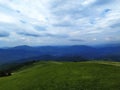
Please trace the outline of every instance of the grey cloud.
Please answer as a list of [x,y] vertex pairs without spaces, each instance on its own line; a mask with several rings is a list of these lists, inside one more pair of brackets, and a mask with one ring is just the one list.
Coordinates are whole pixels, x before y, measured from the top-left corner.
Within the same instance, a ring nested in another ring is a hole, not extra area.
[[20,32],[17,34],[21,35],[33,37],[45,37],[58,38],[67,38],[68,36],[69,35],[65,35],[61,34],[63,35],[57,34],[46,33],[40,34],[35,34],[24,32]]
[[53,34],[47,33],[43,35],[47,37],[60,38],[65,38],[70,37],[68,35],[58,34]]
[[70,39],[70,41],[81,42],[86,42],[84,40],[80,39]]
[[63,22],[61,23],[53,24],[54,27],[72,27],[73,25],[69,22]]
[[118,28],[119,27],[120,29],[120,22],[115,22],[117,23],[114,23],[109,27],[114,28]]
[[0,32],[0,37],[8,37],[10,34],[6,32]]
[[21,23],[26,24],[27,22],[23,20],[20,20]]
[[17,13],[21,13],[21,11],[20,10],[16,10]]
[[30,33],[21,32],[17,34],[27,36],[38,37],[42,37],[38,34],[34,34]]
[[37,30],[43,31],[46,30],[46,27],[44,26],[35,26],[33,27]]
[[114,2],[114,0],[96,0],[93,5],[103,5]]

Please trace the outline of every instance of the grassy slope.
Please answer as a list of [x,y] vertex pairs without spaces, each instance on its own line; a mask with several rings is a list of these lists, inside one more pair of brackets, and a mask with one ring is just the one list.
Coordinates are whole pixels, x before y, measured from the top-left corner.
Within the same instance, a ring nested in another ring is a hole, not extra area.
[[8,77],[0,78],[0,90],[120,90],[120,63],[108,62],[98,62],[94,61],[96,62],[44,62],[36,63],[35,65],[25,69],[21,70],[20,71],[13,74],[12,76]]

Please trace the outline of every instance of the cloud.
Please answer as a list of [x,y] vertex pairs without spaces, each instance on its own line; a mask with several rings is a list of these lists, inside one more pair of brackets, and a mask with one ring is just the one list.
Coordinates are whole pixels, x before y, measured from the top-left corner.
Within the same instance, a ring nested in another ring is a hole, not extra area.
[[114,2],[114,0],[97,0],[93,3],[96,5],[103,5],[108,4]]
[[36,30],[45,31],[47,27],[43,26],[34,26],[34,27]]
[[21,23],[26,24],[27,22],[23,20],[20,20]]
[[70,36],[66,35],[60,34],[62,35],[58,34],[46,33],[41,33],[43,34],[37,33],[39,34],[34,33],[22,32],[18,32],[17,34],[29,37],[45,37],[58,38],[66,38]]
[[64,23],[53,24],[54,27],[72,27],[73,25],[69,22],[62,22]]
[[114,28],[118,28],[119,30],[120,26],[120,22],[119,21],[114,23],[110,26],[110,27],[114,29]]
[[80,39],[70,39],[70,41],[77,42],[86,42],[84,40]]
[[34,37],[40,37],[40,35],[36,34],[29,33],[21,32],[17,34],[27,36]]
[[57,41],[57,44],[61,44],[68,45],[66,44],[72,45],[73,43],[76,44],[98,44],[107,43],[105,39],[105,38],[109,37],[113,38],[111,42],[115,41],[119,42],[120,40],[119,36],[120,34],[120,24],[120,6],[119,8],[120,3],[119,0],[63,0],[34,0],[36,1],[30,0],[0,0],[0,32],[4,31],[8,33],[9,34],[1,34],[2,37],[6,37],[8,39],[1,41],[7,44],[3,44],[1,45],[6,45],[9,43],[9,45],[22,45],[18,42],[22,42],[22,44],[34,45],[54,45]]
[[7,23],[11,23],[15,22],[15,19],[11,16],[4,13],[0,13],[0,19],[1,17],[0,22]]
[[8,37],[10,34],[6,32],[0,32],[0,37]]
[[46,33],[42,36],[48,37],[59,38],[68,38],[69,36],[65,34],[56,34]]

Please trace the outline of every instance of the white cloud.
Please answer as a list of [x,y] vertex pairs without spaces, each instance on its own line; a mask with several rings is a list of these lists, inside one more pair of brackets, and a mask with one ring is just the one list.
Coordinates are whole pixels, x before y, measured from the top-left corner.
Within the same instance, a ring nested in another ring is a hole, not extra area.
[[95,2],[95,0],[84,0],[84,3],[83,1],[82,5],[87,6]]
[[[57,43],[58,44],[73,44],[73,42],[68,40],[74,38],[78,40],[82,39],[86,41],[90,44],[94,41],[94,43],[92,44],[99,43],[103,43],[101,42],[105,40],[105,37],[111,37],[111,36],[119,41],[116,37],[118,37],[120,34],[119,35],[120,29],[119,25],[120,23],[120,9],[119,4],[120,4],[119,0],[117,0],[113,2],[113,0],[105,0],[107,1],[99,0],[50,0],[4,0],[0,0],[0,31],[5,31],[9,33],[10,33],[10,35],[9,40],[1,40],[4,42],[9,42],[13,43],[9,45],[17,45],[21,43],[18,42],[22,42],[21,44],[36,45],[47,45],[52,44],[52,45]],[[33,35],[34,36],[34,34],[41,35],[49,35],[49,37],[31,37]],[[17,33],[22,33],[29,33],[25,35],[31,35],[30,37],[27,36],[22,36]],[[84,44],[80,42],[77,43],[76,41],[76,44]],[[62,36],[65,37],[65,34],[67,38],[62,38]],[[59,36],[56,38],[57,34]]]
[[7,23],[14,23],[16,20],[15,21],[14,17],[11,16],[3,13],[0,13],[0,22]]

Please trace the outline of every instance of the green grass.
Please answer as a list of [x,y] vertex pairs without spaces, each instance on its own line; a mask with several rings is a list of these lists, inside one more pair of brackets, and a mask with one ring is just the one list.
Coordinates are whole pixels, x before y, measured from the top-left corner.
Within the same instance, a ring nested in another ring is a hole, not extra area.
[[90,62],[40,62],[28,67],[28,68],[25,67],[18,71],[14,73],[13,74],[12,76],[0,78],[0,90],[120,90],[120,63],[116,62],[102,62],[92,61]]

